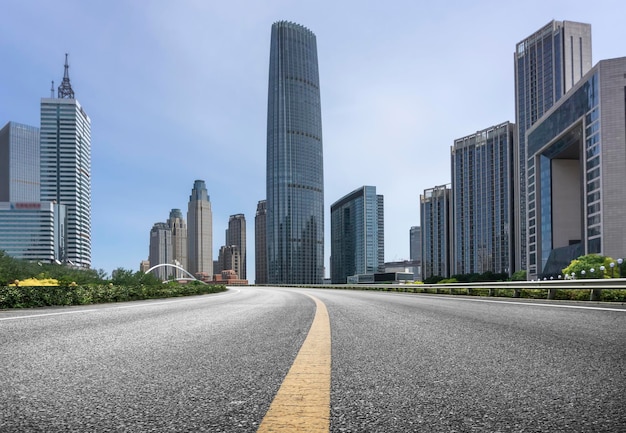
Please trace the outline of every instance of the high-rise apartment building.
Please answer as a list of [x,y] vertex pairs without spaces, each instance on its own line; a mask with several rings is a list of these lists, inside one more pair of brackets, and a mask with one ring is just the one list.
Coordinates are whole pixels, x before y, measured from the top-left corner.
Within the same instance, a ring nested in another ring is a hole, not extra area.
[[424,194],[420,196],[420,217],[422,232],[422,280],[435,276],[446,278],[450,277],[451,268],[450,264],[451,244],[451,190],[449,185],[443,185],[424,190]]
[[0,131],[0,202],[40,202],[40,139],[39,128],[14,122],[8,122]]
[[66,55],[64,76],[56,98],[41,98],[40,157],[40,181],[41,201],[63,204],[67,209],[67,232],[65,256],[62,260],[76,266],[89,268],[91,264],[91,140],[90,119],[76,99],[69,80],[67,56]]
[[267,254],[266,231],[266,219],[267,215],[266,208],[266,200],[261,200],[257,203],[257,207],[255,217],[255,284],[267,284]]
[[[167,223],[167,224],[171,231],[172,253],[172,263],[177,265],[187,270],[188,266],[187,253],[188,255],[187,234],[187,226],[180,209],[171,209]],[[177,269],[176,277],[183,277],[183,272]]]
[[200,274],[204,277],[212,278],[213,274],[213,259],[212,250],[213,246],[212,225],[212,214],[211,205],[204,180],[196,180],[189,199],[187,216],[188,270],[192,275]]
[[238,267],[235,271],[237,272],[239,279],[247,279],[246,245],[246,222],[244,214],[236,214],[229,217],[228,228],[226,234],[226,246],[236,246],[240,255],[240,262]]
[[[582,255],[594,253],[622,259],[626,254],[626,57],[616,59],[603,60],[594,67],[527,131],[528,169],[528,207],[527,224],[529,232],[528,243],[528,277],[534,279],[560,275],[570,261]],[[601,270],[596,268],[597,275],[601,276]]]
[[411,226],[409,234],[410,260],[420,262],[421,260],[421,226]]
[[527,173],[528,163],[526,136],[527,130],[536,122],[570,89],[592,68],[591,28],[589,24],[566,21],[552,21],[516,45],[515,60],[515,93],[517,136],[515,158],[515,179],[520,181],[515,185],[515,229],[516,247],[515,270],[528,270],[528,254],[527,241],[530,234],[527,230],[527,206],[533,191],[526,191],[526,179],[532,175]]
[[376,186],[364,186],[351,192],[331,205],[331,283],[336,284],[346,284],[349,276],[368,274],[381,273],[385,271],[384,255],[384,197],[376,194]]
[[267,253],[269,283],[292,284],[322,283],[324,276],[324,209],[323,154],[320,91],[316,38],[310,30],[300,25],[282,21],[272,25],[269,74],[267,136]]
[[452,174],[452,215],[453,221],[451,274],[483,273],[489,271],[496,273],[512,273],[513,244],[511,234],[511,225],[513,218],[513,180],[514,140],[515,126],[508,121],[456,140],[451,150]]
[[[172,264],[172,241],[171,230],[167,223],[159,222],[160,223],[155,223],[150,232],[149,256],[150,268],[160,264]],[[164,266],[152,270],[152,273],[159,278],[164,281],[170,278],[170,276],[175,277],[176,273],[170,267]]]

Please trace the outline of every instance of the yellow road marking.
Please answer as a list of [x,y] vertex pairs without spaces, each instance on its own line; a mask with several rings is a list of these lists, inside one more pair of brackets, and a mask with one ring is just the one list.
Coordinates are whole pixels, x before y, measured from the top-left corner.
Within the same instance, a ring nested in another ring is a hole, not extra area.
[[310,296],[316,302],[316,313],[308,334],[294,362],[277,393],[269,409],[259,427],[258,432],[329,432],[330,426],[330,390],[331,356],[330,324],[327,309],[321,301],[314,297]]

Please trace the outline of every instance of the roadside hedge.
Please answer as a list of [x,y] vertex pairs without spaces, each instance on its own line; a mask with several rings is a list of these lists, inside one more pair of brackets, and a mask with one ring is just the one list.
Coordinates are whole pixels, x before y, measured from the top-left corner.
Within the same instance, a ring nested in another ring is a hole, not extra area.
[[191,282],[184,284],[174,282],[157,285],[135,285],[131,286],[110,284],[43,286],[0,286],[0,309],[13,308],[27,308],[51,306],[87,305],[91,304],[117,302],[208,294],[225,291],[226,287],[222,285],[209,285],[196,282]]

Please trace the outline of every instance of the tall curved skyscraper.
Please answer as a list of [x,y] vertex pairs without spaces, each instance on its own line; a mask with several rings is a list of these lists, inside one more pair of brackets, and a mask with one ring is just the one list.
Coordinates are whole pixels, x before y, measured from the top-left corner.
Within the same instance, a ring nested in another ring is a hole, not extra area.
[[294,23],[283,21],[273,24],[271,34],[268,104],[267,152],[267,250],[268,284],[318,284],[323,282],[324,272],[324,205],[323,182],[323,153],[320,93],[316,37],[309,29]]

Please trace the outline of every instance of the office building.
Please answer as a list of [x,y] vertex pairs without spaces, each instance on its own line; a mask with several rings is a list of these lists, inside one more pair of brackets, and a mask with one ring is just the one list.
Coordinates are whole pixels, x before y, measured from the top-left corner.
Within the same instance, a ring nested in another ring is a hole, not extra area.
[[242,266],[241,253],[238,246],[234,245],[230,245],[226,246],[222,246],[219,251],[218,260],[218,265],[219,272],[216,272],[216,274],[221,273],[225,271],[232,271],[237,275],[238,279],[243,279],[238,275],[242,270]]
[[260,200],[257,205],[255,217],[255,284],[267,284],[267,254],[266,231],[266,200]]
[[626,94],[626,57],[598,62],[593,68],[527,131],[528,215],[528,276],[532,279],[557,275],[574,259],[581,255],[593,253],[619,258],[626,256]]
[[[164,264],[172,264],[172,242],[171,231],[167,223],[159,222],[160,223],[155,223],[150,232],[149,255],[149,260],[151,268],[157,265]],[[176,276],[174,271],[170,267],[164,266],[152,270],[151,272],[160,279],[164,281]]]
[[0,131],[0,202],[27,202],[31,203],[40,201],[40,141],[39,128],[14,122],[8,122]]
[[331,284],[346,284],[349,277],[354,275],[371,274],[384,272],[384,196],[376,194],[376,186],[364,186],[351,192],[331,205]]
[[450,264],[451,244],[451,190],[450,185],[443,185],[424,190],[424,194],[420,196],[420,217],[422,233],[422,280],[436,276],[444,278],[450,277],[451,268]]
[[238,278],[246,281],[247,277],[246,245],[246,222],[244,214],[236,214],[229,217],[228,228],[226,234],[226,246],[236,246],[240,256],[240,262],[238,265],[237,269],[232,268],[237,272]]
[[415,261],[419,263],[421,260],[421,226],[411,226],[409,236],[410,243],[409,248],[410,246],[410,260]]
[[269,74],[267,134],[267,252],[268,283],[273,284],[322,284],[324,276],[324,207],[323,156],[320,89],[317,55],[316,37],[310,30],[298,24],[282,21],[272,25]]
[[513,266],[513,240],[511,236],[511,226],[513,219],[513,200],[514,138],[515,128],[513,124],[506,122],[455,140],[451,152],[452,174],[452,220],[452,274],[463,274],[492,272],[510,274]]
[[[187,234],[187,226],[180,209],[171,209],[167,223],[171,231],[172,253],[172,263],[177,265],[187,270],[188,266],[187,253],[188,255]],[[183,272],[177,269],[176,276],[178,278],[185,276]]]
[[67,56],[66,54],[64,76],[56,97],[41,99],[40,156],[40,181],[41,201],[63,204],[67,210],[67,224],[66,253],[63,261],[79,267],[89,268],[91,264],[91,137],[90,120],[75,96],[69,80]]
[[187,216],[188,270],[192,275],[197,276],[199,273],[203,279],[211,278],[213,274],[213,256],[212,215],[211,204],[204,180],[196,180],[189,199]]
[[516,247],[515,270],[528,270],[527,257],[527,239],[529,235],[526,225],[527,217],[526,164],[527,166],[526,137],[527,130],[536,122],[585,74],[590,70],[592,65],[591,28],[589,24],[566,21],[552,21],[516,45],[515,60],[515,103],[517,134],[515,158],[515,171],[514,178],[520,182],[515,184],[515,241]]
[[44,202],[0,202],[0,250],[4,250],[8,256],[35,262],[60,263],[65,255],[66,226],[66,210],[64,205],[56,203]]

